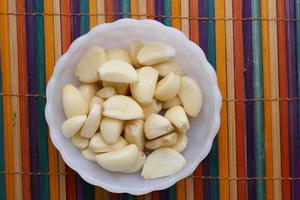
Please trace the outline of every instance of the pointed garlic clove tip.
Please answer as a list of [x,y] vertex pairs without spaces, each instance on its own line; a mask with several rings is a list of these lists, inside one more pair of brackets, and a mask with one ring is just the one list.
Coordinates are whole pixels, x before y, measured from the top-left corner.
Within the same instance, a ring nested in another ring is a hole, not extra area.
[[108,61],[101,65],[98,71],[100,79],[100,80],[105,81],[115,82],[126,83],[134,83],[138,82],[138,79],[137,74],[134,68],[129,64],[123,61],[115,60],[110,60],[112,61]]
[[90,83],[97,82],[99,79],[97,72],[98,68],[105,62],[106,62],[107,58],[106,54],[103,48],[99,46],[93,46],[86,51],[80,59],[75,70],[76,77],[77,75],[79,79],[82,82]]
[[172,99],[171,100],[162,102],[162,108],[164,109],[168,109],[178,105],[182,105],[181,101],[177,95],[176,97],[175,97]]
[[87,118],[87,119],[84,124],[81,130],[80,134],[81,136],[86,138],[90,138],[95,134],[99,127],[101,119],[101,106],[97,104],[95,104],[92,109]]
[[133,98],[142,105],[146,105],[151,103],[153,99],[155,91],[157,81],[158,77],[158,71],[151,67],[143,67],[137,70],[137,71],[139,82],[130,85],[130,90]]
[[126,146],[116,150],[109,152],[100,154],[95,156],[95,158],[98,164],[103,168],[110,171],[117,172],[125,171],[126,170],[133,166],[137,160],[139,156],[139,151],[136,145],[132,144]]
[[148,141],[145,143],[145,147],[148,149],[153,150],[163,147],[167,147],[173,145],[177,142],[177,133],[173,132],[166,135],[160,137],[153,140]]
[[116,96],[111,97],[104,102],[103,105],[103,115],[112,118],[123,120],[129,120],[143,118],[143,111],[139,105],[139,104],[135,102],[132,98],[125,96],[120,95],[116,95]]
[[179,90],[178,95],[183,105],[185,111],[188,115],[192,117],[196,117],[199,113],[201,109],[203,100],[202,93],[202,92],[199,86],[196,81],[193,78],[185,76],[181,78],[181,85]]
[[188,118],[183,107],[181,106],[175,106],[166,111],[165,116],[180,132],[181,133],[186,133],[189,129],[189,123]]
[[137,59],[140,64],[143,65],[151,65],[158,64],[158,63],[166,61],[175,56],[176,52],[176,51],[174,48],[167,44],[159,42],[155,42],[147,44],[141,48],[137,55]]
[[96,161],[95,158],[96,155],[98,155],[94,153],[90,148],[87,148],[81,151],[81,152],[83,156],[87,159],[92,161]]
[[136,68],[140,68],[141,67],[140,63],[138,63],[137,59],[137,55],[140,50],[144,45],[141,41],[133,41],[130,47],[130,55],[131,59],[133,62],[133,63]]
[[171,59],[165,62],[159,63],[155,65],[152,66],[158,71],[160,76],[164,77],[168,75],[173,72],[175,74],[180,75],[178,76],[182,76],[184,75],[184,71],[177,63],[175,59]]
[[146,138],[150,140],[166,134],[169,133],[174,130],[174,129],[169,120],[166,118],[158,114],[150,114],[146,119],[144,125],[144,130]]
[[153,113],[154,114],[156,114],[160,112],[162,108],[162,104],[154,99],[153,99],[151,103],[147,105],[141,107],[144,113],[144,119],[146,119],[149,115]]
[[78,89],[82,95],[85,99],[88,104],[95,95],[96,93],[99,89],[99,84],[97,83],[82,83],[79,87]]
[[124,121],[122,120],[114,119],[106,117],[104,117],[101,122],[100,126],[100,130],[103,138],[104,140],[107,144],[112,144],[117,142],[123,130],[124,126]]
[[68,138],[72,137],[78,132],[85,122],[87,118],[87,116],[85,115],[80,115],[78,116],[72,117],[64,121],[61,127],[62,132],[64,136]]
[[97,96],[103,99],[108,99],[110,97],[117,95],[117,94],[114,88],[112,87],[105,87],[103,88],[96,93],[96,97]]
[[169,147],[180,153],[184,151],[186,149],[188,141],[188,139],[186,135],[186,134],[179,133],[178,136],[178,138],[176,144],[175,144]]
[[62,103],[64,112],[67,118],[69,118],[80,115],[87,115],[88,113],[88,104],[82,95],[77,88],[70,84],[68,84],[64,86],[62,93]]
[[81,137],[79,133],[78,133],[74,135],[71,139],[73,145],[78,148],[81,149],[81,150],[86,148],[86,146],[87,148],[89,144],[89,140],[85,138]]
[[113,87],[115,90],[117,94],[122,95],[127,95],[129,91],[129,84],[125,83],[119,83],[115,82],[103,81],[103,87]]
[[155,93],[155,99],[162,101],[167,101],[173,99],[178,93],[180,86],[180,76],[175,74],[173,72],[171,73],[158,82]]
[[130,144],[136,144],[139,150],[142,151],[144,150],[145,137],[144,134],[144,121],[140,119],[136,119],[138,120],[133,120],[126,122],[126,124],[124,130],[125,134],[125,138],[128,142]]
[[175,174],[183,168],[186,162],[185,158],[179,153],[176,151],[170,148],[160,148],[154,151],[147,157],[142,170],[142,176],[146,179],[151,179],[164,177],[173,175]]
[[124,171],[121,172],[125,173],[134,173],[140,171],[142,168],[146,159],[146,154],[145,156],[144,152],[140,151],[139,154],[139,155],[134,165],[132,166],[128,169]]

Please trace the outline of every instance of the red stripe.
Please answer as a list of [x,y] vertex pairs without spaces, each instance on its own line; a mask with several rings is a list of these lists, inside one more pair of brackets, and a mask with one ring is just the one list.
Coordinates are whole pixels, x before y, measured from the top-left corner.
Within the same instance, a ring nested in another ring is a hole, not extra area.
[[114,20],[114,16],[112,15],[114,12],[113,7],[114,9],[113,4],[113,0],[105,0],[105,15],[106,13],[105,18],[105,22],[113,22]]
[[[235,95],[237,99],[244,99],[244,67],[243,62],[244,58],[243,53],[243,39],[242,20],[233,20],[234,42],[234,46],[235,78]],[[245,133],[245,107],[244,102],[236,102],[235,106],[236,110],[236,128],[237,132],[236,137],[237,152],[236,150],[237,158],[237,177],[241,178],[246,177],[246,146],[245,142],[246,138]],[[246,180],[237,180],[238,192],[238,199],[246,199],[247,195],[246,184]],[[242,18],[242,0],[233,0],[233,14],[234,18]]]
[[[281,169],[282,177],[289,177],[290,173],[289,162],[289,142],[288,131],[289,133],[288,126],[288,101],[280,101],[280,121],[281,143]],[[280,98],[287,98],[287,82],[286,59],[286,43],[285,22],[283,19],[278,22],[278,42],[279,58],[278,62],[279,66],[279,92]],[[291,199],[290,192],[290,184],[289,180],[282,180],[282,199]],[[278,18],[285,18],[285,4],[284,0],[278,0],[277,10],[278,14]]]

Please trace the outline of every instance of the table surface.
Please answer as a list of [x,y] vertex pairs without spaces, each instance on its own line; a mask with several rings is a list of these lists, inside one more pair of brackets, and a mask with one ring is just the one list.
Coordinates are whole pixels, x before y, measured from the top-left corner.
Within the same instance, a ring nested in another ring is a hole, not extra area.
[[[0,163],[0,199],[141,199],[257,199],[300,199],[300,77],[300,0],[133,0],[2,0],[0,4],[0,56],[1,74],[0,79]],[[138,19],[155,19],[168,26],[172,26],[179,29],[202,48],[216,71],[223,100],[221,115],[221,126],[210,153],[192,175],[167,189],[136,197],[128,194],[113,194],[85,182],[65,164],[49,139],[47,126],[44,118],[45,92],[46,83],[51,75],[56,60],[65,52],[72,41],[96,25],[127,17]]]

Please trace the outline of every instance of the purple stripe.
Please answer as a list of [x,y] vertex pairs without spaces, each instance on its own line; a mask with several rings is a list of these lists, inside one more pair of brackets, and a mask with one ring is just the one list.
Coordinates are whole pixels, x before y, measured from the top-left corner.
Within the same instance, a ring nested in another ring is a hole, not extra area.
[[118,13],[119,14],[115,14],[114,16],[114,20],[117,20],[121,18],[121,15],[119,13],[122,13],[122,9],[121,0],[113,0],[114,2],[114,13]]
[[[72,40],[74,40],[80,36],[80,16],[72,15],[71,20],[72,24],[71,28],[72,26],[71,32],[72,30]],[[80,4],[79,0],[72,0],[71,3],[72,14],[73,13],[80,13]]]
[[[206,26],[206,22],[203,18],[202,20],[199,20],[199,36],[200,46],[206,55],[207,55],[207,37]],[[209,179],[203,179],[203,199],[209,199],[210,197],[210,183]],[[203,160],[202,165],[202,175],[206,177],[210,176],[210,172],[209,157],[207,157]],[[206,17],[206,0],[199,0],[198,7],[198,13],[199,17]],[[197,194],[200,195],[202,194]]]
[[[296,48],[295,43],[296,45],[295,36],[295,21],[287,21],[286,24],[286,30],[287,36],[286,34],[287,43],[286,41],[287,57],[288,91],[289,98],[293,98],[297,97],[297,82],[296,61],[296,57],[295,53]],[[288,101],[289,117],[289,125],[290,129],[289,134],[290,138],[289,143],[290,164],[291,178],[299,177],[300,173],[300,168],[298,159],[299,157],[299,148],[297,144],[300,138],[299,137],[297,121],[297,112],[298,108],[297,101]],[[285,3],[286,19],[295,19],[295,0],[286,0]],[[300,199],[300,180],[291,180],[291,190],[292,199]]]
[[[74,14],[71,18],[71,25],[72,37],[72,41],[73,41],[80,36],[80,16],[74,16]],[[82,178],[77,174],[76,175],[77,194],[77,198],[78,200],[82,200],[85,198],[83,182]],[[79,0],[72,0],[71,3],[71,12],[74,13],[80,13],[80,4]]]
[[166,190],[161,190],[159,191],[160,197],[161,200],[167,200],[168,198],[168,189],[164,189]]
[[[251,20],[246,20],[243,24],[243,29],[244,51],[244,56],[245,78],[245,98],[250,99],[254,98],[253,83],[253,53],[252,48],[253,50],[252,43],[252,25]],[[246,120],[247,154],[247,177],[255,177],[255,157],[254,134],[254,103],[250,101],[251,102],[246,102]],[[249,180],[248,183],[248,199],[256,199],[256,193],[255,180]],[[243,0],[243,18],[251,18],[251,1],[247,0]]]
[[[200,46],[204,52],[206,55],[207,53],[207,43],[206,26],[206,20],[202,19],[200,20],[199,21],[199,36]],[[204,0],[199,0],[198,9],[199,14],[198,14],[200,18],[202,17],[206,17],[206,1]]]
[[[28,76],[28,91],[30,94],[34,94],[37,92],[36,71],[34,53],[35,36],[34,31],[34,17],[26,14],[26,32],[27,58],[28,72],[27,70]],[[29,125],[30,147],[30,168],[31,172],[39,173],[38,156],[38,140],[37,123],[36,125],[37,119],[37,102],[35,97],[29,97]],[[38,175],[31,175],[31,194],[33,200],[38,200],[40,197],[40,180]],[[33,4],[34,6],[34,0],[27,0],[25,4],[26,13],[33,13],[34,11]]]
[[157,21],[162,22],[163,8],[163,0],[155,0],[155,16],[156,16],[155,18]]

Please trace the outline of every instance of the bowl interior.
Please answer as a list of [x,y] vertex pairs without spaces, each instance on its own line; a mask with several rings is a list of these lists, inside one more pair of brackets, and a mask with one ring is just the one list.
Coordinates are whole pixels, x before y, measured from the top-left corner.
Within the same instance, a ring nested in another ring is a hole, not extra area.
[[[106,29],[99,26],[90,32],[85,36],[78,39],[72,46],[64,57],[56,64],[52,82],[47,91],[48,122],[51,129],[51,137],[55,146],[59,149],[68,165],[78,172],[89,182],[103,187],[114,192],[126,192],[138,194],[155,189],[161,189],[169,186],[179,179],[192,173],[194,169],[200,161],[204,159],[210,147],[214,135],[212,128],[216,122],[214,115],[216,106],[211,77],[204,65],[208,65],[207,61],[193,50],[186,39],[182,39],[182,35],[172,34],[165,29],[157,28],[140,22],[139,26],[135,23],[123,25],[115,26]],[[173,176],[151,180],[144,180],[139,173],[131,174],[112,173],[103,169],[94,162],[88,161],[83,157],[78,149],[73,146],[70,140],[66,138],[61,134],[60,127],[65,118],[61,103],[62,89],[65,84],[71,83],[78,87],[79,83],[77,78],[74,74],[74,69],[81,55],[90,47],[94,45],[99,45],[106,49],[117,47],[128,49],[132,41],[139,40],[146,42],[160,41],[172,45],[177,51],[176,59],[188,75],[196,79],[202,90],[203,94],[203,107],[198,117],[190,120],[190,129],[187,134],[189,139],[187,149],[182,153],[188,162],[180,172]]]

